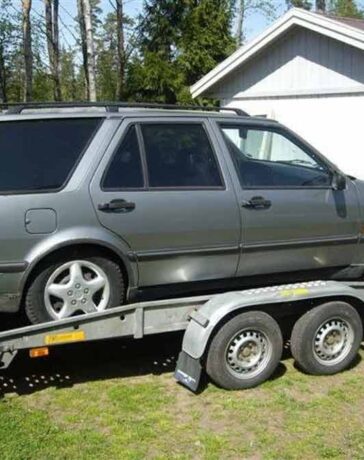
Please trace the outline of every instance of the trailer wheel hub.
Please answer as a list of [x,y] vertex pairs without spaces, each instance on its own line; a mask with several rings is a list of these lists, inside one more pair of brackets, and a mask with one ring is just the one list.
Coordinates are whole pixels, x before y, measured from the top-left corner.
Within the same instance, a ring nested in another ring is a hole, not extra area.
[[333,318],[323,323],[316,332],[313,342],[313,350],[316,358],[321,364],[328,365],[333,365],[339,363],[347,356],[350,351],[354,337],[354,333],[351,325],[343,319],[337,318]]
[[240,378],[251,378],[260,373],[265,367],[270,358],[271,352],[271,345],[267,337],[262,331],[254,330],[243,330],[236,335],[228,344],[226,352],[226,364],[229,371]]

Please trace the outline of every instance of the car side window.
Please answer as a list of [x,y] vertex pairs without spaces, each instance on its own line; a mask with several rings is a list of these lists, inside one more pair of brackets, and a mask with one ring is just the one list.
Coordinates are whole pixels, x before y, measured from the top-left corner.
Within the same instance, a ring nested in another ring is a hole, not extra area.
[[103,190],[113,191],[111,190],[133,189],[142,188],[144,184],[142,165],[138,140],[135,126],[133,124],[129,129],[116,150],[104,176],[102,183]]
[[324,187],[330,185],[332,178],[328,167],[315,155],[280,132],[272,129],[260,128],[252,128],[240,125],[221,125],[223,135],[236,167],[242,187]]
[[223,186],[218,164],[209,139],[205,130],[201,124],[194,123],[186,124],[160,123],[156,124],[140,124],[143,137],[149,181],[149,187],[154,188],[214,188]]
[[101,118],[79,118],[63,119],[55,119],[7,121],[0,123],[0,193],[32,193],[57,191],[64,187],[76,167],[87,147],[101,123]]

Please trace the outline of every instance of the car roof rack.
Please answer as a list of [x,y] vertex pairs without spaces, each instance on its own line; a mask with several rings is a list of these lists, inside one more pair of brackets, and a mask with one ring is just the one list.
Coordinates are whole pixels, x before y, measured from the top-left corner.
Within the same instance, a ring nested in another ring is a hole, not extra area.
[[30,109],[65,108],[71,108],[102,107],[108,112],[118,112],[119,108],[146,108],[155,109],[178,110],[214,111],[216,112],[225,111],[233,112],[237,115],[246,117],[250,115],[243,110],[236,108],[226,107],[222,107],[186,105],[162,104],[155,103],[127,102],[84,102],[38,102],[0,103],[0,109],[6,110],[8,114],[21,114],[23,110]]

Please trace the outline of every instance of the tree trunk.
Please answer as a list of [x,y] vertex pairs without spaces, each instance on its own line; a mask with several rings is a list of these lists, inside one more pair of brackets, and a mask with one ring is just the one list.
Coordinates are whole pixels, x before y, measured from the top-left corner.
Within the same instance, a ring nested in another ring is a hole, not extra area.
[[124,29],[123,4],[123,0],[116,0],[117,29],[117,40],[118,62],[118,68],[117,91],[117,97],[120,102],[123,98],[124,92],[125,68],[125,52]]
[[95,54],[93,37],[91,9],[90,0],[83,0],[83,8],[85,28],[86,35],[87,57],[87,66],[89,85],[89,101],[96,101],[96,74],[95,69],[96,65],[95,58]]
[[4,54],[3,47],[4,46],[0,45],[0,102],[2,103],[7,102],[6,85],[6,74],[5,69]]
[[52,0],[44,0],[45,8],[46,31],[47,47],[48,55],[51,69],[53,75],[53,62],[54,58],[53,51],[53,31],[52,10]]
[[32,4],[32,0],[22,0],[22,8],[23,16],[22,20],[23,34],[23,48],[24,58],[25,80],[24,100],[27,102],[32,100],[33,66],[32,45],[31,32],[30,13]]
[[55,88],[55,92],[54,96],[56,101],[62,101],[61,80],[60,76],[61,74],[60,56],[59,37],[59,0],[53,0],[53,34],[54,56],[54,74]]
[[242,45],[243,41],[243,29],[245,13],[245,0],[238,0],[239,4],[238,7],[237,28],[236,42],[238,47]]
[[81,45],[83,60],[83,66],[85,78],[86,88],[86,99],[89,100],[90,98],[89,84],[88,65],[87,45],[86,42],[86,30],[84,16],[83,0],[77,0],[78,14],[78,19],[80,30],[81,41]]
[[316,11],[321,13],[325,13],[326,9],[326,0],[316,0]]
[[52,77],[54,85],[54,98],[57,102],[62,100],[60,79],[60,75],[59,44],[59,35],[58,18],[59,0],[44,0],[45,6],[46,30],[47,42],[47,46]]

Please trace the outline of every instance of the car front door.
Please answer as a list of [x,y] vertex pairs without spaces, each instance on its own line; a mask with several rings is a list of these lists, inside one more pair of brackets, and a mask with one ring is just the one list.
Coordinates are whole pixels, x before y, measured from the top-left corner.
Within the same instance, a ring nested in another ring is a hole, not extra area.
[[238,271],[240,276],[319,269],[346,266],[352,263],[358,242],[359,227],[358,222],[358,205],[355,187],[348,178],[345,190],[335,190],[333,186],[333,169],[324,158],[292,133],[277,125],[262,122],[256,124],[222,123],[220,133],[232,160],[233,168],[237,174],[237,191],[240,203],[242,226],[241,255]]
[[233,277],[236,271],[239,255],[240,223],[239,206],[224,163],[218,156],[212,143],[208,124],[202,119],[162,118],[157,121],[154,117],[151,121],[147,118],[141,120],[129,119],[124,120],[116,137],[110,146],[91,184],[91,194],[98,217],[102,225],[119,235],[131,247],[129,256],[138,260],[139,286],[147,286],[196,281],[219,278]]

